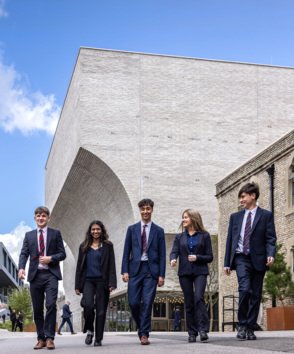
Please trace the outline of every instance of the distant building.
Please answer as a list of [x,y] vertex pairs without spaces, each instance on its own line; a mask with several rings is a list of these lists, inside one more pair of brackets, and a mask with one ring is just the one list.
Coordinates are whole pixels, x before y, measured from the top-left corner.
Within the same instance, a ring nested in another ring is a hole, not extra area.
[[[155,203],[153,220],[163,226],[166,233],[168,255],[176,232],[178,232],[182,211],[189,207],[198,209],[203,217],[205,226],[212,235],[217,235],[217,202],[215,198],[215,185],[219,179],[286,133],[293,124],[294,70],[290,68],[211,60],[87,48],[81,48],[76,63],[46,165],[46,186],[45,195],[46,205],[52,210],[50,225],[60,229],[67,246],[67,258],[64,263],[64,287],[67,297],[71,296],[72,309],[75,313],[76,328],[80,328],[82,316],[79,298],[73,294],[74,282],[73,272],[75,268],[79,246],[91,221],[98,218],[104,222],[114,246],[118,278],[118,289],[111,294],[112,322],[121,316],[123,325],[128,323],[127,290],[119,275],[124,241],[127,226],[140,218],[137,203],[142,197],[151,197]],[[153,311],[154,329],[170,329],[174,306],[183,299],[175,269],[171,269],[168,262],[165,286],[158,290]]]
[[23,282],[18,279],[18,269],[16,265],[8,251],[2,242],[0,242],[0,303],[7,303],[8,295],[9,291],[13,289],[23,285]]
[[[292,277],[294,280],[294,129],[258,154],[216,184],[216,196],[218,201],[219,211],[219,295],[220,304],[219,322],[231,322],[233,318],[233,314],[232,309],[234,305],[237,310],[237,303],[233,304],[228,297],[224,313],[222,307],[224,296],[238,296],[237,277],[234,271],[230,277],[225,276],[223,271],[225,248],[228,226],[230,214],[240,209],[240,203],[238,197],[238,192],[241,186],[248,182],[255,182],[259,184],[260,190],[260,196],[258,200],[258,206],[273,211],[278,242],[281,243],[286,254],[286,260],[292,271]],[[261,324],[265,326],[267,321],[261,320]],[[236,313],[235,314],[235,320],[237,320]]]

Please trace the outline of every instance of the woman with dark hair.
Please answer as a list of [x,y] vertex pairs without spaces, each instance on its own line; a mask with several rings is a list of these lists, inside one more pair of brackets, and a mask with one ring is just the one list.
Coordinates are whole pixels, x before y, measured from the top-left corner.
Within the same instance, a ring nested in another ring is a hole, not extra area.
[[[85,320],[84,331],[87,335],[85,341],[86,345],[91,345],[94,337],[94,318],[95,320],[95,337],[94,346],[101,346],[102,342],[106,315],[110,292],[116,288],[117,284],[114,252],[113,245],[108,239],[108,235],[104,225],[101,221],[95,220],[90,223],[86,233],[85,240],[80,244],[75,279],[75,291],[78,296],[83,292],[82,305],[84,308],[84,318]],[[96,311],[96,320],[95,318]]]
[[196,338],[199,332],[201,342],[208,341],[209,321],[208,314],[204,300],[204,295],[207,281],[208,269],[208,263],[212,262],[213,258],[211,240],[209,233],[204,228],[201,216],[198,211],[191,209],[186,209],[182,215],[182,232],[176,235],[170,255],[170,262],[172,267],[176,267],[178,257],[179,263],[178,273],[180,285],[183,290],[188,334],[188,343],[196,342]]

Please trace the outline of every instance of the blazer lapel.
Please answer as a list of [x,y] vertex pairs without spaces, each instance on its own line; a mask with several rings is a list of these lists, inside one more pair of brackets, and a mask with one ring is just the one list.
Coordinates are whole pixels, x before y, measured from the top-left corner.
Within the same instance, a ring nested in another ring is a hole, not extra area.
[[138,222],[135,227],[135,230],[137,237],[140,250],[142,249],[141,233],[141,222]]
[[33,242],[33,246],[36,251],[36,255],[40,254],[39,253],[38,242],[38,234],[37,230],[38,229],[34,230],[32,241]]
[[153,222],[151,224],[148,240],[148,249],[153,239],[155,232],[155,226]]
[[255,215],[251,231],[251,236],[252,234],[253,233],[256,226],[262,214],[262,209],[258,207],[256,211],[256,215]]
[[107,247],[104,242],[101,249],[101,265],[103,269],[103,265],[105,261],[107,248],[106,250]]
[[47,228],[47,233],[46,248],[46,255],[48,255],[49,246],[51,242],[52,238],[52,233],[50,228]]

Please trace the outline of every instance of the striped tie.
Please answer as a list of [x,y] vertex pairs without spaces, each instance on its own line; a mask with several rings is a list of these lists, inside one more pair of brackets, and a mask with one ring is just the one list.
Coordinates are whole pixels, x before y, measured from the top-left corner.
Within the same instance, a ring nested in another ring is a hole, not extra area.
[[250,247],[249,249],[250,244],[251,228],[251,212],[249,212],[247,217],[244,234],[243,245],[243,253],[246,255],[248,255],[250,251]]
[[147,240],[146,229],[147,225],[144,225],[143,227],[143,231],[141,236],[142,240],[142,254],[147,253]]
[[40,249],[39,254],[40,256],[44,256],[45,247],[44,242],[43,230],[41,229],[40,229],[39,246],[39,251]]

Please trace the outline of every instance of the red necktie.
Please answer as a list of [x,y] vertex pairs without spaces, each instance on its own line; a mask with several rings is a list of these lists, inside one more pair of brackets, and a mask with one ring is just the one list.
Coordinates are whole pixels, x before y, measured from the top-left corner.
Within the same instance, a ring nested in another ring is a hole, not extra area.
[[145,253],[147,253],[147,240],[146,229],[147,225],[144,225],[143,227],[143,231],[141,236],[142,244],[142,254]]
[[43,230],[41,229],[38,231],[40,232],[39,241],[39,251],[40,249],[39,254],[40,256],[44,256],[45,247],[44,242]]
[[243,253],[246,255],[248,255],[250,251],[250,244],[251,226],[251,212],[249,212],[247,218],[245,226],[244,236],[243,243]]

